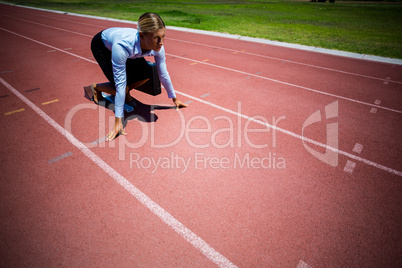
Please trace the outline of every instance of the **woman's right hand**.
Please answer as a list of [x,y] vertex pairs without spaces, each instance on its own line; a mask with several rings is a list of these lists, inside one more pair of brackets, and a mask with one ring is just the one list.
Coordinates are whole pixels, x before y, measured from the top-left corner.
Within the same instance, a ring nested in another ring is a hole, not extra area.
[[119,134],[126,135],[128,134],[126,132],[125,134],[124,127],[122,122],[122,118],[119,118],[115,117],[115,123],[113,128],[114,129],[110,131],[107,137],[106,141],[110,141],[116,138]]

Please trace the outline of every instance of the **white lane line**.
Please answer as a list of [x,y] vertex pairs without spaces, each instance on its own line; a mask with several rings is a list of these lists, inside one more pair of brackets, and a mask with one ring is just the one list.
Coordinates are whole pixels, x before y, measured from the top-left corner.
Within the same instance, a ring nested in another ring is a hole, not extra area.
[[84,60],[89,62],[97,64],[97,62],[88,59],[64,50],[50,45],[36,40],[28,37],[0,27],[1,30],[5,31],[18,36],[26,39],[31,41],[42,45],[45,46],[49,47],[53,49],[70,55]]
[[[318,142],[278,127],[245,115],[236,112],[204,100],[182,92],[175,90],[177,94],[180,94],[189,98],[216,108],[226,112],[246,119],[281,132],[291,136],[316,145],[343,155],[358,161],[385,171],[402,177],[402,172],[396,170],[374,162],[354,155],[348,153]],[[59,50],[59,51],[95,64],[98,64],[96,62],[63,50],[44,43],[30,38],[13,32],[0,27],[0,29],[4,30],[11,33],[40,44],[46,46]],[[201,62],[204,64],[209,64],[205,63]]]
[[67,139],[73,145],[98,166],[102,169],[119,184],[134,197],[146,207],[155,215],[169,226],[210,260],[220,267],[237,267],[189,229],[177,220],[170,214],[132,184],[125,178],[105,162],[70,133],[55,121],[42,110],[19,92],[4,80],[0,77],[0,82],[22,101],[32,109],[41,117]]
[[[137,23],[132,21],[116,19],[104,17],[95,16],[82,14],[72,13],[69,12],[67,13],[63,11],[52,10],[27,6],[11,4],[9,3],[0,3],[1,4],[15,6],[22,8],[34,10],[44,11],[50,13],[55,13],[60,15],[61,14],[70,16],[94,19],[105,21],[108,21],[132,24],[137,25]],[[63,21],[67,22],[71,24],[72,23],[90,26],[100,28],[104,28],[104,26],[101,26],[97,24],[80,22],[67,19],[58,18],[46,16],[34,13],[21,11],[22,10],[14,10],[12,11],[28,15],[42,18]]]
[[[389,76],[385,79],[377,77],[344,71],[336,69],[310,64],[294,61],[290,59],[287,60],[279,58],[253,53],[248,52],[244,50],[238,50],[222,47],[204,44],[196,42],[189,41],[172,38],[166,38],[166,39],[179,42],[180,43],[187,43],[217,49],[225,50],[233,52],[246,54],[248,55],[270,59],[280,61],[283,63],[286,62],[304,66],[325,70],[336,72],[349,75],[355,76],[382,81],[384,81],[384,84],[388,84],[390,82],[400,84],[402,84],[402,81],[392,81]],[[43,24],[6,15],[2,15],[5,16],[12,17],[12,18],[24,21],[51,28],[73,33],[85,36],[89,36],[89,35],[84,34],[63,29]],[[66,22],[79,24],[93,26],[101,28],[105,28],[94,24],[79,22],[58,18],[51,18],[54,20],[66,21]],[[134,22],[120,21],[126,23],[137,25],[138,23]],[[40,17],[47,18],[49,17],[28,13],[32,15]],[[109,20],[108,18],[96,17],[96,19],[100,19]],[[48,10],[47,11],[53,12],[55,11]],[[76,15],[74,14],[68,14],[71,15]],[[92,38],[94,36],[90,36]],[[88,17],[91,18],[91,16]]]
[[80,35],[87,37],[91,37],[92,38],[93,36],[72,31],[65,29],[44,24],[32,21],[19,18],[7,15],[1,15],[7,17],[8,17],[22,21],[41,26],[53,29],[58,30],[75,34]]

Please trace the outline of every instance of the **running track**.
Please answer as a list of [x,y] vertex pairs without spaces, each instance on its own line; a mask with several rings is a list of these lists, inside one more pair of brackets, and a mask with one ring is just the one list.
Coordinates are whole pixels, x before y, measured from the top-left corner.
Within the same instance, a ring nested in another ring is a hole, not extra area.
[[126,136],[106,144],[104,139],[114,118],[112,108],[95,105],[84,97],[83,86],[105,80],[89,49],[90,38],[102,29],[113,26],[132,26],[127,23],[74,16],[5,5],[1,5],[0,28],[2,58],[0,71],[1,205],[1,266],[136,267],[212,267],[216,266],[261,267],[401,267],[401,189],[402,169],[401,162],[402,76],[401,65],[355,59],[258,43],[172,30],[167,31],[166,47],[168,68],[179,99],[190,104],[188,108],[176,111],[164,92],[157,98],[133,91],[138,104],[134,112],[127,115]]

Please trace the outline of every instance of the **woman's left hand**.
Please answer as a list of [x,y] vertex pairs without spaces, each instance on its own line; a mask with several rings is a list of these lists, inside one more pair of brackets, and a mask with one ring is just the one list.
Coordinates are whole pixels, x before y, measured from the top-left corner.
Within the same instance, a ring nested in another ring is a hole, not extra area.
[[174,98],[172,99],[174,103],[176,106],[176,110],[178,110],[180,108],[184,108],[188,106],[187,104],[183,103],[179,100],[176,98]]

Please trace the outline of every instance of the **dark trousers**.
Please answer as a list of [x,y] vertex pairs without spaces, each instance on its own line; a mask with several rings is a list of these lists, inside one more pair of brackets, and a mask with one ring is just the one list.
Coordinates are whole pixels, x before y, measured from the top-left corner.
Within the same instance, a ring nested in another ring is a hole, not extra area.
[[[100,32],[94,36],[91,43],[91,50],[95,58],[107,79],[114,85],[115,85],[113,73],[112,61],[112,57],[111,52],[104,44],[101,37],[102,32]],[[126,66],[127,86],[139,81],[152,77],[152,70],[144,58],[140,58],[132,59],[128,58],[126,62]]]

